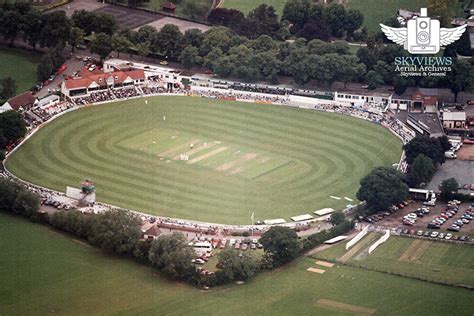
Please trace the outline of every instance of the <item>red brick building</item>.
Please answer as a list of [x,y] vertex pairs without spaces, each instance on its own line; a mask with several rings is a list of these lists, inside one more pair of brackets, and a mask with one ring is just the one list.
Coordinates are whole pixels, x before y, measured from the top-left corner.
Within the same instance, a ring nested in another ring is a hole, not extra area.
[[438,100],[438,89],[418,88],[416,92],[412,96],[412,102],[411,111],[427,112],[432,113],[437,112]]

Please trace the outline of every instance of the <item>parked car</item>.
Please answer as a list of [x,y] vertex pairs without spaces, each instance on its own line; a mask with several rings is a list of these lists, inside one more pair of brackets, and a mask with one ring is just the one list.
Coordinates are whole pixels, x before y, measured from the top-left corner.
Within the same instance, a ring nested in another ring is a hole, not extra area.
[[436,231],[435,231],[431,233],[430,237],[435,238],[440,234]]
[[451,233],[447,233],[445,237],[446,240],[450,240],[451,239],[453,235]]

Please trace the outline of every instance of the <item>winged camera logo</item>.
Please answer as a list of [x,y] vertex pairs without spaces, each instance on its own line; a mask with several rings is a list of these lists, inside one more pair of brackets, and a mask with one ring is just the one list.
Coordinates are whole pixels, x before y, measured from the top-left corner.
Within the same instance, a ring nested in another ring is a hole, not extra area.
[[405,47],[403,48],[412,54],[435,54],[439,52],[440,48],[448,45],[458,40],[464,32],[466,30],[467,24],[454,28],[440,28],[440,24],[439,20],[429,18],[427,15],[427,8],[421,8],[419,16],[412,19],[407,22],[407,27],[399,28],[390,27],[383,24],[380,24],[382,31],[386,34],[387,38],[396,43]]

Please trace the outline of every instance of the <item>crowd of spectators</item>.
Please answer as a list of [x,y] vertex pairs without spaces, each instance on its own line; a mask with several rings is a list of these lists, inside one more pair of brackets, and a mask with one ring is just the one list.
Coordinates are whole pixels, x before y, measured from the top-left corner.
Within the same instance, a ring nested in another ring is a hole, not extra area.
[[200,88],[198,89],[193,89],[192,94],[198,96],[207,98],[220,99],[229,99],[241,101],[261,102],[265,103],[288,104],[289,100],[289,96],[285,95],[275,95],[252,93],[248,93],[240,91],[231,90],[227,90],[205,89]]
[[73,102],[77,104],[78,105],[83,105],[96,103],[101,102],[109,101],[115,99],[115,96],[111,89],[106,89],[108,90],[102,91],[93,92],[88,96],[86,96],[73,99]]
[[[408,127],[388,114],[372,112],[363,107],[350,106],[329,102],[316,102],[309,104],[300,104],[290,101],[289,95],[279,94],[274,95],[252,92],[247,92],[239,90],[232,90],[210,89],[199,87],[191,90],[175,89],[171,93],[185,95],[193,95],[208,98],[234,100],[241,100],[249,102],[255,102],[272,103],[309,108],[317,110],[331,112],[348,115],[380,124],[396,133],[406,143],[414,137],[407,131]],[[23,113],[25,118],[32,128],[48,120],[55,115],[78,105],[83,105],[146,95],[169,93],[163,86],[155,83],[139,87],[132,86],[118,89],[93,92],[89,96],[76,98],[72,101],[61,102],[46,109],[33,108]],[[219,233],[219,227],[203,223],[195,223],[181,220],[166,218],[160,218],[157,223],[159,227],[204,234],[214,235]],[[40,195],[43,200],[49,200],[53,197],[64,194],[25,183],[29,190]],[[240,231],[251,231],[257,235],[264,231],[263,227],[254,226],[253,228],[245,227],[230,227],[222,227],[222,234],[231,234]],[[1,171],[0,177],[9,177],[8,173]],[[305,226],[299,228],[303,230],[310,228]]]

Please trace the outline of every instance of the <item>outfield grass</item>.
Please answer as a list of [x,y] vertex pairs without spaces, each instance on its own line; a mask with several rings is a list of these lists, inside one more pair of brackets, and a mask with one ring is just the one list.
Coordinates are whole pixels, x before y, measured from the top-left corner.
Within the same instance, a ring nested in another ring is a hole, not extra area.
[[[433,241],[434,242],[410,238],[391,236],[389,240],[381,245],[371,254],[366,254],[368,246],[361,248],[348,262],[349,264],[360,265],[372,269],[396,273],[451,284],[464,284],[474,287],[474,250],[471,245],[457,244]],[[345,252],[345,242],[335,246],[314,255],[317,257],[335,260],[341,257]],[[370,238],[370,235],[364,238]]]
[[416,11],[418,12],[421,7],[427,7],[429,0],[349,0],[347,6],[350,9],[356,9],[361,11],[364,16],[364,24],[370,32],[374,32],[375,33],[380,31],[379,23],[384,23],[389,17],[396,17],[397,11],[401,9]]
[[17,95],[33,87],[36,82],[36,72],[41,56],[39,53],[33,53],[28,51],[12,48],[7,48],[3,46],[0,46],[0,78],[8,77],[9,76],[16,80],[17,88]]
[[231,8],[236,9],[246,14],[262,4],[266,4],[272,6],[276,11],[280,18],[281,18],[285,4],[286,4],[287,0],[224,0],[223,7],[226,8]]
[[[147,8],[157,12],[162,10],[161,9],[161,4],[165,2],[169,2],[166,0],[151,0],[148,2],[144,2],[143,5]],[[211,9],[212,3],[211,1],[203,0],[193,0],[195,1],[197,6],[204,7],[205,7],[208,12]],[[180,1],[177,5],[175,13],[177,15],[186,17],[186,14],[184,14],[183,9],[184,8],[183,3],[185,1]]]
[[60,234],[46,227],[6,215],[0,214],[0,306],[0,315],[108,315],[112,314],[133,315],[144,314],[179,315],[352,315],[347,312],[315,306],[316,300],[325,299],[375,309],[377,315],[471,315],[474,292],[462,289],[444,286],[343,266],[327,268],[325,274],[318,274],[305,271],[309,267],[316,267],[312,259],[301,259],[290,265],[272,272],[262,274],[246,284],[215,288],[209,291],[202,291],[183,284],[177,284],[155,275],[151,269],[128,260],[104,255],[96,249]]
[[[306,213],[325,207],[343,208],[348,202],[344,196],[354,199],[361,178],[376,166],[397,163],[401,152],[401,142],[384,128],[368,122],[342,115],[275,106],[218,101],[193,97],[150,97],[147,105],[140,99],[80,109],[63,116],[44,127],[7,160],[7,168],[22,179],[64,192],[67,185],[77,187],[81,181],[89,177],[96,181],[98,199],[112,204],[165,216],[225,223],[249,223],[251,214],[255,211],[255,219],[283,218]],[[189,161],[179,161],[182,153],[189,154]],[[330,198],[331,194],[342,198],[338,200]]]

